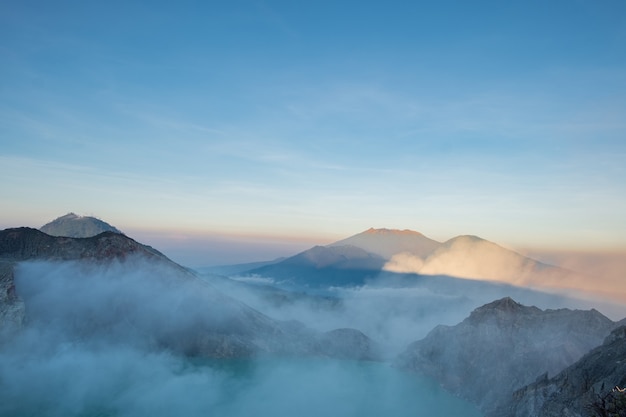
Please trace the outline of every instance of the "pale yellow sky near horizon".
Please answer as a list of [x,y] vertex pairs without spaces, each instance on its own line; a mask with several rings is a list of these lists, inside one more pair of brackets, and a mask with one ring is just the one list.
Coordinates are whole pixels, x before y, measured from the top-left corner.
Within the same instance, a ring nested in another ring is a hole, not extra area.
[[[95,216],[121,230],[130,237],[141,242],[155,247],[178,262],[188,266],[204,266],[262,261],[291,256],[317,245],[326,245],[362,232],[368,229],[357,230],[348,235],[337,233],[331,234],[324,230],[300,236],[283,233],[271,234],[239,230],[233,232],[167,228],[163,227],[136,227]],[[581,243],[584,239],[574,243],[571,247],[557,247],[545,244],[539,239],[533,244],[518,245],[479,234],[480,237],[537,260],[590,275],[609,274],[616,283],[621,276],[626,282],[626,249],[619,246],[599,248],[589,244],[586,248]],[[43,218],[42,214],[34,216],[31,214],[27,218],[35,218],[28,221],[0,221],[0,225],[3,229],[13,227],[28,227],[39,228],[55,218]],[[426,233],[422,230],[415,230],[440,243],[459,235],[474,234],[461,232],[453,236]],[[82,213],[76,213],[80,215],[93,215]],[[377,225],[373,228],[385,228]]]

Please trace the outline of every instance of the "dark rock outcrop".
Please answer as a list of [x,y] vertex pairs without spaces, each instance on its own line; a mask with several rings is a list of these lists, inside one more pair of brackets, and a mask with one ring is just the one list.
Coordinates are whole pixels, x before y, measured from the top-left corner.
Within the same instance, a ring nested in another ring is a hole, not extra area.
[[[600,415],[594,406],[602,405],[602,399],[606,402],[612,395],[611,391],[615,387],[626,387],[626,327],[622,327],[616,329],[607,337],[602,345],[592,350],[575,363],[552,378],[543,378],[516,391],[513,395],[511,400],[494,412],[490,416],[515,417],[589,417]],[[620,416],[626,411],[622,408]],[[622,403],[625,398],[622,393]]]
[[17,295],[15,286],[14,271],[14,263],[9,261],[0,261],[0,330],[8,329],[12,330],[22,327],[25,317],[25,310],[23,301]]
[[536,380],[538,376],[547,374],[553,375],[570,365],[591,349],[598,346],[615,325],[611,320],[594,310],[587,311],[563,309],[555,310],[541,310],[535,307],[524,306],[507,297],[483,306],[473,311],[467,319],[455,326],[437,326],[425,338],[410,345],[397,361],[398,366],[420,372],[437,379],[447,390],[475,403],[485,412],[491,412],[508,400],[514,391]]

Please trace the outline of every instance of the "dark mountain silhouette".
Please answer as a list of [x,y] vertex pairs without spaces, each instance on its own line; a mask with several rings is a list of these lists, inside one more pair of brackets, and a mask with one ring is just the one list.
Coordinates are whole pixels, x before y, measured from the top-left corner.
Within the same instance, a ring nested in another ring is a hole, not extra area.
[[0,259],[16,262],[36,259],[55,260],[73,260],[84,259],[101,260],[122,259],[130,255],[136,254],[159,260],[177,268],[182,268],[158,251],[149,246],[143,245],[122,234],[111,232],[104,232],[90,238],[76,238],[52,236],[35,229],[24,227],[0,231]]
[[[583,417],[606,416],[623,416],[626,412],[626,393],[620,393],[615,387],[623,389],[626,385],[626,327],[621,326],[613,331],[605,340],[603,344],[587,353],[578,361],[550,379],[546,374],[534,382],[520,389],[513,394],[510,400],[489,416],[514,417]],[[619,407],[611,409],[615,404]]]

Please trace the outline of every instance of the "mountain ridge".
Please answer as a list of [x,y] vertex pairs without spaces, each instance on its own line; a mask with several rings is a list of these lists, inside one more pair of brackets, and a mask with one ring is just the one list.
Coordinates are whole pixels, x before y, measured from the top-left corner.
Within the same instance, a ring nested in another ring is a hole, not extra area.
[[449,391],[477,404],[486,414],[502,406],[514,391],[534,381],[537,377],[546,373],[554,375],[575,362],[591,349],[601,344],[605,337],[617,324],[595,310],[572,310],[568,309],[542,310],[533,306],[525,306],[507,297],[478,307],[462,322],[454,326],[436,326],[425,338],[411,344],[398,358],[396,366],[425,374],[436,379]]
[[[588,352],[579,360],[551,378],[547,374],[514,392],[510,400],[492,413],[486,415],[486,417],[592,417],[598,415],[623,416],[626,395],[611,390],[615,387],[625,388],[626,381],[626,326],[620,326],[612,331],[604,340],[602,344]],[[621,405],[621,410],[612,410],[613,414],[608,413],[608,408],[616,403]]]
[[317,286],[315,272],[324,269],[327,276],[323,283],[332,283],[330,275],[336,278],[336,285],[361,285],[383,271],[399,274],[410,274],[453,277],[457,278],[499,282],[523,287],[552,288],[567,287],[570,279],[583,279],[571,271],[543,263],[474,235],[459,235],[441,243],[412,230],[384,229],[370,229],[325,246],[316,246],[279,262],[245,271],[243,273],[285,280],[296,279],[301,282]]

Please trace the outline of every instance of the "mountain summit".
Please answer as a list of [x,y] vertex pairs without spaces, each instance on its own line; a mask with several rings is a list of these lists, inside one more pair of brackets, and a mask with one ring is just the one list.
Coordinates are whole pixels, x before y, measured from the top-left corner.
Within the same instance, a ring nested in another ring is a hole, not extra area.
[[46,224],[39,229],[50,236],[58,236],[80,238],[92,237],[104,232],[111,232],[123,234],[120,230],[109,224],[97,218],[89,216],[80,216],[74,213],[69,213]]
[[256,274],[276,279],[313,284],[327,283],[335,285],[361,285],[381,272],[438,276],[448,276],[457,278],[499,282],[520,286],[548,288],[576,287],[573,280],[582,280],[574,272],[540,262],[477,236],[467,235],[458,236],[441,243],[412,230],[380,229],[371,228],[355,235],[324,246],[317,246],[278,263],[245,271],[246,274]]
[[348,245],[355,246],[382,257],[387,260],[391,259],[396,254],[407,252],[419,257],[424,258],[436,249],[440,243],[425,236],[418,232],[410,230],[384,229],[386,228],[378,229],[371,228],[355,235],[328,245],[330,247],[343,246]]

